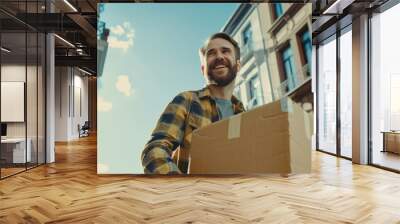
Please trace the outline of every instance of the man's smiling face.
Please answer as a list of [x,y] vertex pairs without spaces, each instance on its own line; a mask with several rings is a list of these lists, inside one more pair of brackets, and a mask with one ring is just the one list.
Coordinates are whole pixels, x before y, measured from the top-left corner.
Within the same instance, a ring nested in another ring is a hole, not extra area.
[[205,51],[205,59],[206,65],[204,69],[204,74],[206,74],[211,82],[216,84],[219,86],[225,86],[231,83],[235,79],[237,72],[239,68],[239,65],[235,56],[235,49],[233,45],[228,41],[224,39],[220,38],[215,38],[210,41]]

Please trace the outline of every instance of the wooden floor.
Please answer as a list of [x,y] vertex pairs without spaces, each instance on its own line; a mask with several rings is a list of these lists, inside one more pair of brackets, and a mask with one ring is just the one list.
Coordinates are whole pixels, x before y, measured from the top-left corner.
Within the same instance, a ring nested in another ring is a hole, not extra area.
[[2,178],[18,173],[26,170],[25,166],[24,168],[1,168],[1,176]]
[[386,167],[388,167],[396,170],[400,170],[400,154],[399,154],[388,152],[375,151],[373,155],[373,160],[374,164],[380,165]]
[[137,176],[97,176],[96,171],[96,138],[91,137],[67,144],[56,144],[56,163],[39,167],[0,181],[0,223],[185,223],[386,223],[400,223],[400,175],[369,166],[352,165],[349,161],[318,152],[313,153],[313,170],[311,174],[295,175],[287,178],[276,175],[254,176],[183,177],[164,177],[160,178]]
[[37,164],[28,163],[26,168],[25,165],[26,164],[18,164],[18,167],[5,167],[7,168],[2,167],[1,170],[1,178],[4,178],[24,171],[28,169],[32,169],[38,166],[37,165]]

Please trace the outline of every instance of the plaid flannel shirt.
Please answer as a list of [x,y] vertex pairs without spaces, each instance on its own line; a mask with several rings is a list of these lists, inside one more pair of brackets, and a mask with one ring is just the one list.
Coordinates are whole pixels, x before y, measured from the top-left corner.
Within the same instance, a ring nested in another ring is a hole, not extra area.
[[[170,174],[187,173],[188,168],[189,154],[192,133],[195,129],[200,128],[220,120],[215,102],[208,87],[195,91],[187,91],[179,94],[169,103],[160,117],[154,130],[142,153],[142,163],[145,174]],[[243,104],[233,95],[231,100],[233,105],[234,115],[244,111]]]

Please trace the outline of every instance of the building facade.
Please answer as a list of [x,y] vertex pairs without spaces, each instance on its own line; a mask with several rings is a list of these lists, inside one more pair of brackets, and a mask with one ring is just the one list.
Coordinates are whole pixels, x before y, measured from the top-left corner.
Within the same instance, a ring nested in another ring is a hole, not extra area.
[[311,4],[275,3],[264,3],[250,4],[242,3],[231,17],[221,31],[231,34],[241,47],[241,61],[242,67],[236,82],[236,88],[233,94],[240,98],[246,107],[248,109],[277,100],[283,97],[289,96],[296,101],[307,102],[308,108],[311,112],[313,99],[311,91],[311,73],[310,71],[312,47],[310,30],[311,28]]
[[265,51],[265,47],[262,32],[262,26],[260,22],[260,16],[256,4],[241,4],[228,21],[221,31],[228,33],[238,42],[241,49],[241,68],[239,72],[234,93],[243,103],[246,108],[250,109],[263,104],[271,102],[275,99],[272,94],[272,89],[270,73],[268,67]]
[[273,90],[273,94],[276,99],[289,96],[296,101],[307,102],[312,103],[311,80],[311,74],[310,70],[312,49],[311,34],[311,4],[281,3],[258,4],[258,9],[260,16],[260,21],[262,28],[266,49],[268,65],[271,72],[271,79]]

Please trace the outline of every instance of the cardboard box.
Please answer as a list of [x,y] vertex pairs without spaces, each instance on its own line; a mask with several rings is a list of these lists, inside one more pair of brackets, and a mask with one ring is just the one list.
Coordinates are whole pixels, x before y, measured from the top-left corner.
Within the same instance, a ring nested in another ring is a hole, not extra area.
[[303,173],[310,172],[311,166],[311,146],[312,120],[311,116],[304,111],[299,104],[293,103],[291,100],[283,99],[228,118],[214,123],[193,132],[190,151],[191,155],[189,165],[189,174],[239,174],[262,173]]

